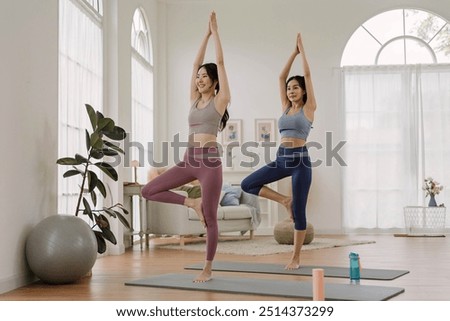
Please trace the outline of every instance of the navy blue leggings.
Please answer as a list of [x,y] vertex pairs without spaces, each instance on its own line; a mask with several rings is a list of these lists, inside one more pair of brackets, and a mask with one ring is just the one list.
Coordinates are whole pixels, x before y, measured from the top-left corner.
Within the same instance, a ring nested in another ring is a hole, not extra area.
[[248,176],[242,181],[241,186],[244,191],[255,195],[259,195],[260,189],[265,185],[289,176],[292,176],[292,190],[293,206],[292,208],[296,230],[305,230],[307,225],[306,222],[306,205],[312,177],[311,163],[306,146],[295,148],[287,148],[280,146],[277,152],[276,160],[266,165]]

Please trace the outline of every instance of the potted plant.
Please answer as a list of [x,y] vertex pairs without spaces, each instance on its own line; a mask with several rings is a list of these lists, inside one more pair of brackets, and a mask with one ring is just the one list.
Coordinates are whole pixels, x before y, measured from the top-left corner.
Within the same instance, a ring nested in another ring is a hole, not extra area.
[[[93,130],[91,134],[86,128],[86,144],[87,156],[76,154],[72,157],[64,157],[57,160],[57,164],[73,167],[62,174],[65,178],[76,176],[81,176],[82,178],[77,204],[75,210],[75,216],[82,214],[87,215],[92,223],[91,227],[97,240],[97,253],[104,253],[106,250],[106,240],[117,245],[117,240],[110,228],[108,217],[112,218],[116,218],[127,228],[131,228],[123,214],[128,214],[128,211],[119,203],[106,207],[97,208],[97,192],[99,192],[103,198],[107,198],[107,191],[105,185],[92,168],[97,168],[116,182],[118,179],[118,173],[112,166],[103,160],[104,156],[116,156],[120,153],[124,155],[124,151],[112,142],[123,140],[126,136],[125,130],[116,125],[112,119],[106,117],[87,103],[85,106]],[[88,201],[87,194],[92,202]]]
[[[107,193],[105,185],[92,168],[97,168],[116,182],[118,178],[117,171],[109,164],[103,160],[104,156],[116,156],[120,153],[124,154],[123,150],[112,142],[125,139],[126,132],[120,127],[116,126],[112,119],[104,117],[102,113],[94,110],[90,105],[86,104],[86,108],[93,130],[91,134],[86,128],[86,143],[87,157],[76,153],[74,157],[64,157],[57,160],[57,164],[73,167],[64,173],[63,177],[81,176],[81,182],[78,199],[74,215],[50,215],[34,227],[27,239],[26,246],[26,257],[31,271],[44,282],[54,284],[62,284],[74,282],[89,273],[95,263],[98,253],[104,253],[106,249],[106,240],[117,245],[117,240],[110,228],[108,217],[117,218],[126,228],[130,228],[129,224],[123,215],[129,212],[119,203],[97,209],[97,191],[106,199]],[[80,213],[89,216],[91,224],[78,217]],[[88,201],[87,194],[89,195],[91,201]]]
[[443,186],[438,182],[433,179],[432,177],[429,177],[425,179],[424,178],[424,182],[422,188],[426,193],[425,197],[430,196],[429,205],[427,206],[432,207],[436,207],[437,203],[435,197],[438,194],[443,190]]

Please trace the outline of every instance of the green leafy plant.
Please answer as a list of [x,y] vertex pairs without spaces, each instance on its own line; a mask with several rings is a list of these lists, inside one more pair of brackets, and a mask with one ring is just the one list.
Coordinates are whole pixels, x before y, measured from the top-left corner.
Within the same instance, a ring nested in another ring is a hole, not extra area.
[[[107,197],[107,192],[104,184],[95,172],[90,169],[96,167],[109,177],[115,181],[118,181],[118,173],[112,166],[103,160],[104,156],[116,156],[120,153],[124,155],[124,151],[112,142],[125,139],[126,135],[125,130],[115,124],[111,118],[104,117],[102,113],[95,111],[93,107],[86,103],[86,110],[93,129],[91,134],[86,128],[86,143],[87,157],[77,154],[73,157],[64,157],[57,160],[57,164],[62,165],[68,165],[73,167],[63,174],[64,178],[81,175],[82,179],[79,195],[75,212],[76,217],[80,213],[88,215],[93,224],[91,227],[96,236],[98,247],[98,253],[104,253],[106,250],[106,240],[113,244],[117,244],[116,238],[110,229],[110,225],[107,216],[118,219],[127,228],[131,228],[123,214],[128,214],[128,211],[119,202],[111,206],[97,209],[97,191],[105,198]],[[93,208],[85,196],[89,193]]]

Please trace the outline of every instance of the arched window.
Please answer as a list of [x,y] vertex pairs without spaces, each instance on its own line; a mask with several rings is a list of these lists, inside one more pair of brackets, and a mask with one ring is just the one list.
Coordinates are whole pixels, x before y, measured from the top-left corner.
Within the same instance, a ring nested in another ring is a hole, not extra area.
[[[89,121],[84,104],[88,103],[101,112],[103,103],[103,56],[102,41],[103,35],[102,26],[103,6],[101,0],[59,0],[59,7],[59,133],[58,148],[60,157],[72,157],[77,153],[86,156],[85,128],[89,128]],[[75,177],[68,179],[63,178],[63,173],[68,169],[58,165],[58,212],[62,214],[71,214],[75,211],[80,182],[76,181]]]
[[131,30],[131,41],[132,53],[131,57],[132,71],[132,135],[131,139],[135,142],[141,144],[142,148],[134,148],[131,155],[132,159],[139,161],[141,168],[138,169],[137,176],[139,182],[147,182],[147,176],[145,171],[147,159],[149,148],[149,144],[153,142],[153,123],[154,119],[153,104],[153,65],[151,39],[147,23],[143,9],[139,8],[135,10]]
[[[344,115],[343,130],[346,142],[344,155],[347,166],[343,170],[343,217],[344,227],[349,229],[362,228],[404,228],[403,206],[412,205],[427,205],[425,194],[421,188],[424,178],[431,176],[443,184],[450,184],[450,128],[450,49],[450,30],[448,22],[431,13],[412,9],[400,9],[382,13],[368,20],[357,29],[346,46],[342,60],[342,111]],[[450,203],[450,195],[441,194],[437,203]]]
[[103,16],[103,4],[102,0],[82,0],[90,6],[94,14],[98,14],[99,16]]
[[434,14],[416,9],[398,9],[381,13],[362,24],[354,33],[348,42],[344,51],[341,66],[356,65],[372,65],[432,63],[450,63],[450,26],[448,22]]

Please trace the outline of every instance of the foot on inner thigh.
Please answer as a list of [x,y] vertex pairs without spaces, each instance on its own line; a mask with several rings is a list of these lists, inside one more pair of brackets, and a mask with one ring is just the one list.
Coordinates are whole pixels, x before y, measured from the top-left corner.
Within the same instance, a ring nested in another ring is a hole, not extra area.
[[293,221],[294,220],[293,216],[292,205],[292,198],[288,197],[286,197],[282,202],[281,204],[285,207],[291,220]]
[[198,199],[194,199],[192,207],[196,213],[199,218],[199,219],[203,226],[204,227],[206,228],[206,224],[202,209],[202,202],[201,198],[196,198]]

